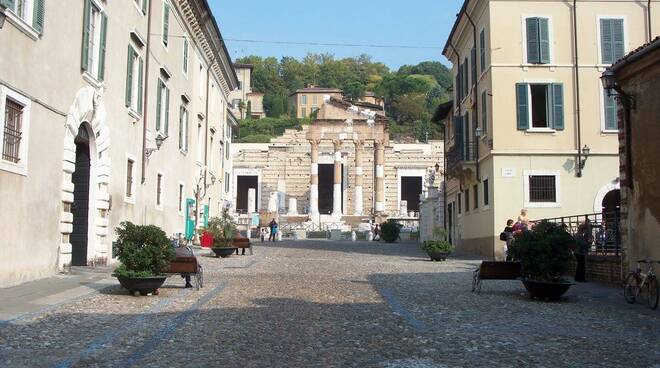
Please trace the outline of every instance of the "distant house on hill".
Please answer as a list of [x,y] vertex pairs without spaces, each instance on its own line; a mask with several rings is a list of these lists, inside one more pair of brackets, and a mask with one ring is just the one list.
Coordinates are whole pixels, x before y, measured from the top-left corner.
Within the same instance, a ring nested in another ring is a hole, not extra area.
[[[309,87],[296,90],[289,97],[297,118],[304,118],[321,109],[324,104],[324,96],[328,96],[336,99],[345,100],[342,89],[318,87],[311,85]],[[352,102],[354,105],[372,109],[382,111],[384,107],[384,100],[373,92],[367,91],[364,97],[358,100]]]
[[251,81],[251,74],[253,69],[253,65],[236,63],[234,65],[234,69],[239,79],[239,87],[230,93],[230,100],[232,104],[231,109],[235,116],[242,118],[260,119],[266,116],[263,107],[263,101],[264,93],[252,90]]

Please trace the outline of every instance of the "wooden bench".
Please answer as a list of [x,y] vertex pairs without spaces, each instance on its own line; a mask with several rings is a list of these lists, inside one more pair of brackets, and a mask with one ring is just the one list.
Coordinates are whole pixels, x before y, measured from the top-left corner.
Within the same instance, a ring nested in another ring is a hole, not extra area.
[[199,288],[203,287],[203,270],[202,266],[198,263],[197,258],[193,256],[179,256],[171,261],[169,267],[164,273],[171,274],[190,274],[194,276],[196,290],[199,290]]
[[253,250],[249,239],[245,237],[237,237],[233,239],[232,243],[233,247],[236,247],[236,253],[238,256],[239,248],[243,249],[242,250],[242,255],[245,255],[245,250],[247,247],[250,251],[250,255],[254,254],[253,253]]
[[515,280],[521,277],[521,266],[519,262],[489,261],[483,261],[481,264],[473,273],[472,291],[480,295],[481,290],[482,280]]

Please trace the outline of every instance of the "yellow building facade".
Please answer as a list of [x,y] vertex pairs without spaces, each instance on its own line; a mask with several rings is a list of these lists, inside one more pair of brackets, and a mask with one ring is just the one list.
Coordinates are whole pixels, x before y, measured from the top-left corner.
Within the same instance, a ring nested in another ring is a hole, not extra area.
[[616,103],[603,90],[599,77],[608,66],[631,50],[646,42],[660,31],[660,7],[647,9],[647,1],[482,1],[466,0],[442,53],[452,62],[455,81],[454,108],[446,125],[447,169],[447,228],[458,251],[493,258],[502,258],[503,243],[498,237],[508,219],[516,220],[522,208],[527,209],[531,220],[616,210],[618,205],[605,200],[619,189],[618,131],[616,121]]

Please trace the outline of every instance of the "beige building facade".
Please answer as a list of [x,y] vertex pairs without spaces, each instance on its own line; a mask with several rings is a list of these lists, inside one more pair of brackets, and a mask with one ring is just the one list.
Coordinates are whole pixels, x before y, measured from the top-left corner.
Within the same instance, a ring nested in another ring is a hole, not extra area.
[[21,2],[28,8],[18,8],[10,2],[5,25],[0,31],[0,49],[5,51],[0,59],[0,122],[3,126],[3,154],[0,166],[0,220],[5,246],[0,251],[0,285],[7,286],[50,275],[73,266],[114,263],[112,243],[115,238],[114,229],[122,221],[159,225],[167,234],[193,232],[196,216],[199,224],[222,208],[230,200],[232,167],[229,153],[232,131],[237,126],[228,108],[229,93],[238,85],[231,61],[206,0],[134,0],[119,2],[100,0],[75,0],[64,6],[54,1]]
[[605,95],[599,79],[602,71],[627,52],[648,40],[649,34],[660,30],[660,9],[654,8],[648,13],[646,1],[482,1],[466,0],[444,49],[444,55],[452,62],[455,79],[454,108],[446,125],[447,165],[447,223],[449,233],[459,252],[470,253],[493,258],[501,258],[503,243],[497,238],[508,219],[516,219],[521,209],[528,209],[530,219],[537,219],[602,212],[607,193],[619,190],[619,166],[615,100]]
[[263,100],[264,94],[253,90],[251,81],[252,75],[253,65],[249,64],[234,63],[234,69],[239,81],[238,87],[230,93],[230,98],[233,114],[240,119],[260,119],[266,116],[263,106]]
[[290,102],[294,112],[295,112],[295,117],[300,119],[309,117],[314,112],[319,110],[324,104],[324,96],[328,96],[341,99],[343,95],[343,91],[339,89],[310,86],[309,87],[296,90],[295,92],[290,95]]

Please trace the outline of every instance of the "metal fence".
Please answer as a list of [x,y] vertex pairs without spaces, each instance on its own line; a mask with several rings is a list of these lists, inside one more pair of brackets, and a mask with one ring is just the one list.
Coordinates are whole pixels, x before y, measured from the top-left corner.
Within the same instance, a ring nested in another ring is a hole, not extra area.
[[620,212],[609,212],[607,213],[596,213],[545,219],[541,220],[565,225],[568,232],[574,235],[578,232],[578,227],[582,224],[587,224],[589,233],[591,234],[591,253],[602,255],[619,255],[621,251]]

